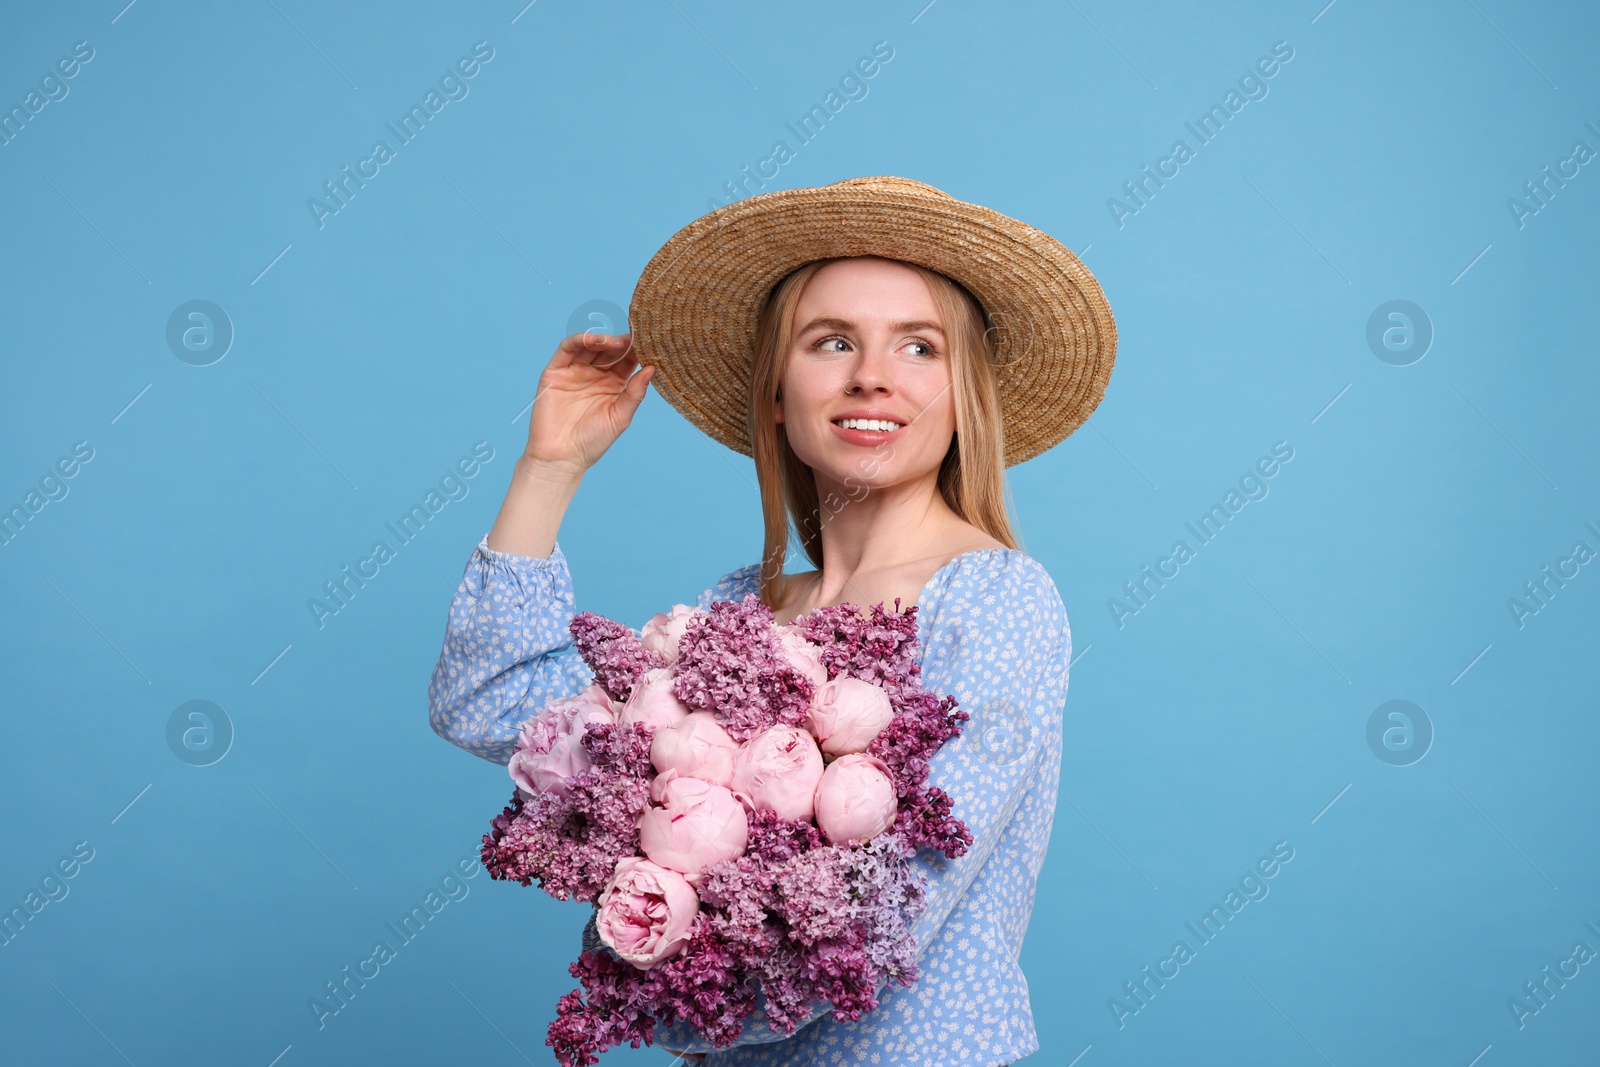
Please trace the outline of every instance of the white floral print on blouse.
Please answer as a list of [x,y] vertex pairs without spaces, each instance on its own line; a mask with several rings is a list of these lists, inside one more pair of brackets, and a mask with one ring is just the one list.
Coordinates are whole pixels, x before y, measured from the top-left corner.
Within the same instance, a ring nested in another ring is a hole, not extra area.
[[[737,1044],[718,1051],[685,1024],[656,1027],[657,1045],[706,1054],[703,1067],[801,1067],[805,1065],[870,1064],[882,1067],[940,1064],[1001,1067],[1039,1050],[1025,978],[1018,960],[1051,830],[1059,785],[1063,710],[1072,640],[1063,600],[1045,569],[1020,549],[994,548],[964,552],[936,571],[918,597],[919,661],[927,690],[954,695],[970,717],[960,736],[946,743],[931,760],[929,781],[954,797],[954,812],[973,832],[972,848],[955,861],[925,848],[914,861],[928,882],[928,907],[915,924],[920,973],[913,987],[884,986],[879,1007],[855,1022],[837,1022],[823,1005],[788,1038],[770,1031],[760,1010],[748,1020]],[[567,630],[576,610],[572,578],[558,541],[545,559],[490,550],[485,535],[470,559],[451,606],[442,652],[429,684],[431,728],[449,741],[491,762],[508,764],[522,723],[551,701],[580,692],[592,679]],[[695,602],[701,608],[759,591],[757,563],[724,575]],[[596,945],[592,915],[583,944]]]

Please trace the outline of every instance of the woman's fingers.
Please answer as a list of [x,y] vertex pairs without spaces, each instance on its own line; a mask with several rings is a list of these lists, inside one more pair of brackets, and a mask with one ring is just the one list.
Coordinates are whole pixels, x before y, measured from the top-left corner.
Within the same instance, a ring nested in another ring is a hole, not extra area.
[[607,335],[588,332],[583,332],[566,337],[560,344],[551,365],[555,367],[562,367],[580,361],[602,369],[621,368],[626,370],[638,361],[632,350],[631,334]]
[[576,354],[590,350],[618,344],[631,344],[631,334],[612,335],[586,331],[581,331],[564,338],[557,350]]
[[630,405],[630,420],[632,411],[637,409],[642,402],[647,391],[648,383],[653,377],[655,370],[655,365],[647,365],[631,375],[625,384],[623,392]]

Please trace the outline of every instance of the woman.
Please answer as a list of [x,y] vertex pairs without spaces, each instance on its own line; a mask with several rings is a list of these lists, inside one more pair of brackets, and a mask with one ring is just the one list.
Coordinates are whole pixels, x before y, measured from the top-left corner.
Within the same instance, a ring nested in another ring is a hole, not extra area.
[[[756,592],[781,624],[825,604],[917,606],[922,677],[928,690],[955,695],[971,720],[932,760],[929,781],[950,793],[974,843],[960,859],[917,856],[928,885],[928,905],[915,924],[920,974],[913,987],[885,986],[879,1007],[855,1022],[837,1022],[822,1005],[789,1038],[773,1033],[758,1010],[735,1046],[716,1051],[685,1024],[656,1028],[665,1049],[712,1065],[1012,1063],[1039,1048],[1019,955],[1054,814],[1071,641],[1064,605],[1048,573],[1019,547],[1005,508],[1004,468],[1062,441],[1098,404],[1115,355],[1115,327],[1098,284],[1071,252],[1033,228],[904,178],[870,178],[740,200],[687,226],[651,260],[634,295],[631,336],[576,335],[563,341],[539,380],[527,445],[499,515],[467,566],[430,688],[430,722],[441,736],[491,761],[508,763],[521,723],[551,700],[584,689],[590,678],[565,629],[575,609],[570,575],[555,534],[583,475],[629,425],[649,383],[715,439],[755,458],[765,521],[765,554],[699,594],[698,607]],[[816,570],[783,574],[791,527]],[[584,945],[599,947],[591,919]]]

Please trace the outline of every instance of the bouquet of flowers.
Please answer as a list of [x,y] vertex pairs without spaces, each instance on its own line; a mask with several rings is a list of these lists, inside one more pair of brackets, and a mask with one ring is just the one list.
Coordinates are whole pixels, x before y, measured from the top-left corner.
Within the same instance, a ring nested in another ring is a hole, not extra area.
[[584,951],[568,969],[582,987],[561,997],[546,1039],[563,1067],[589,1067],[607,1047],[652,1045],[655,1025],[687,1022],[718,1049],[733,1044],[759,1006],[774,1033],[791,1034],[821,1000],[839,1020],[855,1021],[878,1005],[878,991],[889,981],[913,985],[918,954],[910,925],[925,907],[925,881],[909,861],[924,847],[956,859],[973,841],[946,793],[927,784],[929,760],[969,717],[954,700],[924,690],[916,660],[916,610],[824,606],[781,627],[757,596],[700,609],[680,605],[651,619],[640,633],[590,612],[577,614],[569,628],[594,680],[585,692],[552,702],[524,724],[509,766],[516,793],[483,840],[482,857],[491,877],[538,885],[557,899],[592,902],[600,949]]

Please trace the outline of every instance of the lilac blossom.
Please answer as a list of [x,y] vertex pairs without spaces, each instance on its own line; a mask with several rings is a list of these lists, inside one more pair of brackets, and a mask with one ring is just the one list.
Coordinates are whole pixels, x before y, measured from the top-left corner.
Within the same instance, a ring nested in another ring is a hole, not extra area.
[[585,662],[594,673],[594,680],[619,705],[625,703],[637,681],[647,670],[667,666],[662,655],[645,647],[637,633],[625,626],[594,613],[585,611],[576,615],[568,626],[576,646]]
[[706,614],[692,619],[679,641],[679,656],[675,663],[674,695],[692,710],[711,712],[734,740],[741,743],[776,723],[799,727],[815,692],[811,681],[792,667],[773,627],[773,613],[751,592],[741,602],[717,601]]
[[491,822],[491,831],[483,837],[482,860],[491,877],[529,885],[535,878],[555,899],[593,901],[608,882],[619,859],[639,853],[638,818],[649,804],[651,772],[649,758],[650,732],[638,724],[589,723],[582,740],[594,766],[567,780],[567,792],[531,795],[517,787],[511,804]]
[[864,611],[851,604],[820,607],[790,623],[793,631],[820,646],[822,662],[831,678],[848,675],[882,686],[893,696],[896,687],[903,684],[920,686],[920,668],[915,659],[917,641],[916,606],[902,612],[886,611],[881,604]]

